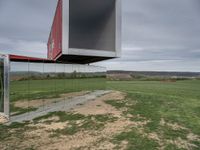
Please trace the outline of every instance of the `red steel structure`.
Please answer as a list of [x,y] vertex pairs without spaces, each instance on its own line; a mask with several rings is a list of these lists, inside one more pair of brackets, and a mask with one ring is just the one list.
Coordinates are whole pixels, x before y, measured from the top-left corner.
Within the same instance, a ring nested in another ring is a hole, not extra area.
[[48,58],[52,60],[55,60],[62,52],[62,0],[59,0],[57,6],[55,16],[53,22],[53,23],[49,37],[47,46],[48,48]]
[[25,56],[13,55],[9,55],[9,59],[10,61],[21,62],[37,62],[52,63],[56,61],[48,59],[42,58],[31,57]]
[[121,0],[58,0],[54,18],[49,37],[47,45],[47,59],[39,58],[28,57],[24,56],[10,55],[10,59],[13,61],[24,61],[49,62],[72,63],[83,64],[87,64],[104,60],[120,57],[121,49]]
[[48,59],[55,60],[65,63],[70,63],[87,64],[104,60],[120,57],[121,51],[121,0],[58,0],[58,2],[52,26],[47,45],[48,49]]
[[[39,67],[39,64],[50,63],[57,64],[52,67],[51,65],[50,69],[55,69],[54,67],[58,65],[65,71],[67,65],[71,65],[72,71],[75,72],[79,71],[80,73],[85,71],[85,73],[101,73],[101,75],[106,72],[106,69],[101,67],[96,67],[88,65],[83,65],[81,70],[80,65],[83,64],[87,64],[104,60],[120,57],[121,49],[121,0],[58,0],[57,6],[50,33],[47,45],[48,51],[47,55],[48,57],[47,59],[43,58],[38,58],[25,56],[13,55],[0,55],[0,72],[2,72],[2,83],[4,90],[1,90],[2,97],[0,100],[0,109],[0,113],[4,113],[8,118],[10,114],[9,103],[9,82],[10,66],[12,61],[15,62],[25,62],[32,65],[36,62],[35,66]],[[80,64],[77,66],[74,64]],[[15,64],[19,63],[12,63]]]
[[[47,46],[48,51],[47,56],[48,59],[32,58],[29,57],[29,61],[55,61],[63,63],[68,63],[87,64],[104,60],[120,57],[121,49],[121,0],[58,0],[58,1],[53,22],[49,36]],[[10,55],[10,59],[14,61],[26,61],[28,57],[23,56]]]

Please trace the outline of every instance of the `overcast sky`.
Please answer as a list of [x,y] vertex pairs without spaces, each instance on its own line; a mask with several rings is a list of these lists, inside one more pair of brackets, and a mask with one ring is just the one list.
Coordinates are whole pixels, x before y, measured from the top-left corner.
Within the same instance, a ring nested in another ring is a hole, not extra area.
[[[109,69],[138,70],[152,70],[156,71],[160,70],[165,71],[200,71],[200,0],[122,0],[123,9],[122,12],[123,21],[122,30],[122,58],[98,63],[96,64],[105,66]],[[57,0],[0,0],[0,53],[6,53],[19,54],[33,56],[46,57],[47,50],[46,45],[50,30],[56,6]]]

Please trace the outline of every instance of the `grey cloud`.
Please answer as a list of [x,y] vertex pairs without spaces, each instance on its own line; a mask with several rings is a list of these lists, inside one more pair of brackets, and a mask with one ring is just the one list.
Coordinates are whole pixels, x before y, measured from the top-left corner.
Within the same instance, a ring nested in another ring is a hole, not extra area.
[[[168,61],[170,65],[173,61],[173,66],[164,68],[169,70],[175,67],[180,68],[184,68],[185,63],[179,63],[181,62],[190,62],[195,61],[198,65],[200,61],[200,51],[197,50],[200,49],[200,21],[199,16],[200,12],[199,5],[196,4],[200,2],[197,0],[175,0],[177,1],[171,0],[164,1],[156,0],[135,0],[133,1],[129,0],[125,0],[123,8],[123,47],[124,47],[121,59],[112,60],[106,63],[113,62],[121,62],[135,66],[132,64],[138,64],[141,68],[145,69],[149,69],[149,63],[153,64],[152,61],[159,61],[163,60],[166,64]],[[137,62],[141,62],[146,64],[146,67],[140,63]],[[134,50],[135,46],[139,48],[139,50]],[[195,71],[200,71],[200,68],[196,67],[198,69]],[[188,69],[188,64],[192,63],[187,63],[187,71]],[[194,66],[191,65],[191,71]],[[155,66],[159,69],[161,67]],[[179,65],[183,65],[182,67]],[[139,67],[135,67],[136,69]]]
[[156,60],[154,61],[161,60],[166,60],[164,61],[171,60],[184,61],[184,60],[188,61],[193,60],[199,60],[200,56],[200,54],[198,50],[179,49],[170,49],[164,48],[166,49],[141,49],[137,51],[138,50],[133,51],[129,50],[123,52],[122,54],[122,58],[113,60],[110,61],[131,62],[147,61],[151,61]]
[[48,38],[48,34],[49,34],[55,10],[56,2],[55,0],[19,0],[15,1],[11,0],[1,0],[0,18],[0,36],[12,39],[18,40],[22,40],[39,41],[46,42]]
[[[189,0],[176,0],[178,1],[170,0],[166,1],[154,0],[148,1],[150,0],[137,0],[133,1],[127,0],[126,3],[128,5],[124,5],[124,10],[126,13],[126,8],[129,7],[128,12],[129,15],[124,15],[124,39],[126,44],[126,40],[127,41],[145,46],[147,44],[148,46],[157,45],[164,45],[162,46],[171,45],[183,45],[194,46],[199,47],[200,29],[199,24],[200,20],[198,19],[199,13],[199,9],[195,8],[194,2],[197,0],[187,1]],[[142,14],[139,19],[130,14],[135,14],[135,12]]]
[[[123,19],[122,28],[122,46],[123,44],[122,58],[112,60],[98,63],[98,65],[104,65],[111,69],[139,70],[157,70],[200,71],[200,25],[200,0],[122,0],[122,15]],[[53,19],[57,0],[0,0],[0,50],[5,50],[0,52],[16,53],[46,57],[46,44]]]

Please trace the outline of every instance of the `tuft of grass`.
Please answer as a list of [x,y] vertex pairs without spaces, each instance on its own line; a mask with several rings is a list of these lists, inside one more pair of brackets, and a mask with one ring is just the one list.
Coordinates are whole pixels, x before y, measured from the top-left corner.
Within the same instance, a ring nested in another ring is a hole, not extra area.
[[[26,126],[30,123],[28,122],[21,123],[15,122],[10,125],[0,125],[0,141],[5,141],[10,138],[13,137],[20,138],[18,139],[23,139],[24,135],[23,134],[25,131],[34,129],[35,128],[31,127]],[[14,130],[14,132],[11,131]]]
[[191,143],[197,146],[192,149],[196,150],[199,150],[200,146],[200,141],[194,141]]
[[53,134],[49,137],[59,137],[61,135],[72,135],[78,132],[80,129],[75,123],[70,123],[70,127],[67,127],[63,129],[58,129],[53,131]]
[[16,107],[12,104],[11,103],[11,108],[10,108],[14,114],[14,115],[18,115],[23,114],[28,112],[35,111],[38,109],[33,107],[25,108]]
[[178,147],[172,144],[168,144],[165,148],[165,150],[183,150],[185,149],[176,148]]
[[123,101],[110,100],[106,100],[105,103],[109,104],[119,109],[120,108],[122,108],[126,106],[126,103]]
[[77,114],[62,112],[63,111],[60,111],[56,112],[51,112],[46,115],[39,117],[38,117],[32,120],[35,122],[37,122],[43,119],[47,119],[52,117],[54,116],[58,116],[59,118],[60,119],[56,122],[62,122],[69,121],[80,120],[85,118],[85,116],[81,114]]
[[20,123],[18,122],[14,122],[8,126],[5,127],[8,127],[10,129],[22,128],[26,128],[24,127],[29,124],[28,120],[27,122]]
[[160,132],[160,133],[165,139],[174,140],[178,137],[181,137],[181,139],[187,140],[187,136],[189,132],[185,130],[182,129],[178,130],[174,130],[169,127],[165,126],[161,127],[160,126],[158,131]]
[[95,120],[99,122],[108,122],[106,121],[112,122],[116,121],[117,118],[112,116],[111,114],[106,114],[108,115],[91,115],[87,117],[90,118],[92,120],[93,117],[94,119]]

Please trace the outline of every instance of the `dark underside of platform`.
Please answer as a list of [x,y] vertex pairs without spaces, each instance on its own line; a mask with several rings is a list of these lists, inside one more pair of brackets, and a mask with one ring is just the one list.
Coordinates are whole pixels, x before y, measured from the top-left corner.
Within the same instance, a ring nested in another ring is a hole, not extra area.
[[70,55],[61,55],[57,60],[58,62],[69,63],[88,64],[96,62],[105,60],[112,59],[110,56],[110,58],[106,57],[88,56],[84,56]]
[[88,64],[101,61],[106,60],[112,59],[112,57],[109,58],[107,57],[88,56],[84,56],[70,55],[61,55],[59,58],[58,57],[56,61],[43,58],[38,58],[23,56],[14,55],[10,55],[10,60],[16,62],[30,62],[47,63],[61,63],[70,64],[68,63],[75,64]]

